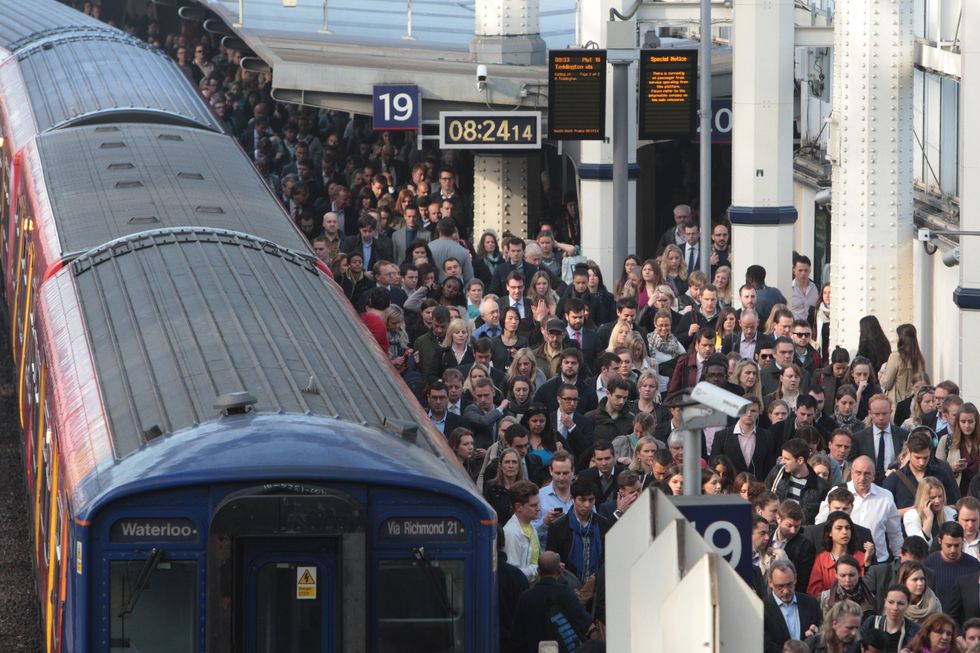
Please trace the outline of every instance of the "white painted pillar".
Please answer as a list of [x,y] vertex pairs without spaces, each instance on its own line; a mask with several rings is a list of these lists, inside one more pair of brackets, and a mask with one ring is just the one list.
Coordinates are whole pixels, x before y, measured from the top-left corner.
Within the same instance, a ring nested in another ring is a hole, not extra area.
[[[962,7],[961,38],[961,74],[959,111],[960,211],[960,230],[980,230],[980,190],[977,186],[980,175],[980,127],[972,117],[972,110],[980,104],[980,6],[975,2],[964,2]],[[980,331],[980,237],[962,236],[960,240],[959,286],[954,293],[954,300],[959,308],[959,381],[963,397],[976,397],[980,389],[980,379],[976,373],[980,362],[980,350],[972,336]]]
[[[615,230],[610,222],[613,218],[613,149],[611,140],[613,133],[613,66],[607,66],[606,141],[584,141],[569,150],[578,152],[577,168],[580,193],[579,198],[582,254],[600,264],[607,287],[611,289],[612,284],[619,274],[623,260],[627,254],[627,241],[615,237]],[[632,7],[632,0],[592,0],[579,4],[579,32],[576,39],[579,44],[594,41],[602,48],[606,48],[606,25],[611,7],[624,12]],[[636,179],[639,175],[639,167],[636,161],[637,139],[636,89],[637,81],[637,65],[632,65],[629,71],[629,144],[628,216],[636,216]]]
[[912,318],[912,246],[913,242],[912,163],[913,146],[912,119],[913,59],[912,0],[877,0],[873,2],[844,2],[836,4],[833,79],[833,121],[829,124],[828,152],[833,164],[833,202],[831,274],[833,305],[831,329],[831,340],[852,350],[857,347],[860,317],[874,313],[890,338],[898,325]]
[[477,55],[477,60],[482,63],[540,65],[546,62],[546,45],[540,36],[539,19],[539,0],[477,0],[475,10],[474,38],[469,49]]
[[736,288],[742,284],[746,268],[753,264],[763,265],[767,272],[767,285],[777,287],[789,298],[796,213],[793,203],[794,19],[793,0],[735,0],[733,33],[733,81],[732,205],[729,214],[733,227],[733,282]]

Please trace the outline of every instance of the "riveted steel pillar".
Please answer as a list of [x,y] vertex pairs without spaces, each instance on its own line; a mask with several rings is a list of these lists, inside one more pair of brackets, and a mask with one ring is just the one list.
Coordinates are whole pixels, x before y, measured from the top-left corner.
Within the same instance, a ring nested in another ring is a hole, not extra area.
[[831,340],[854,351],[858,342],[860,318],[871,313],[877,316],[886,334],[893,338],[896,326],[912,318],[913,173],[913,43],[912,0],[878,0],[874,2],[845,2],[836,4],[833,85],[833,118],[828,130],[828,155],[833,165],[833,190],[831,252]]
[[480,236],[484,231],[491,230],[499,237],[505,232],[524,237],[529,234],[529,183],[535,181],[537,165],[531,166],[528,158],[523,156],[479,155],[475,159],[474,214],[473,243],[477,243]]
[[501,63],[531,65],[545,64],[547,48],[539,33],[539,0],[476,0],[475,37],[471,42],[470,50],[477,55],[477,60],[482,63]]

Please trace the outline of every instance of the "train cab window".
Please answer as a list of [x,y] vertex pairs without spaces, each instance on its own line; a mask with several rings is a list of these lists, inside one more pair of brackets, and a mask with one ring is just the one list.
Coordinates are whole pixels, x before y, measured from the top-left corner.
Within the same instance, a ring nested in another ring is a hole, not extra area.
[[160,561],[149,568],[146,559],[110,562],[110,653],[196,653],[198,649],[198,565],[196,561]]
[[462,653],[465,643],[463,607],[464,585],[464,563],[460,560],[428,560],[424,556],[416,560],[390,560],[381,562],[379,572],[379,621],[378,628],[381,653]]

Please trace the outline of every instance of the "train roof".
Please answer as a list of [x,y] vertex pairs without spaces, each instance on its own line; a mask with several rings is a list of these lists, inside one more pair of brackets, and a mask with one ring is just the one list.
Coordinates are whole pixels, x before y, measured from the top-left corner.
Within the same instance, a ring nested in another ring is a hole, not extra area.
[[[61,251],[52,254],[78,253],[128,234],[170,227],[199,226],[250,233],[291,249],[308,250],[307,242],[290,221],[234,141],[222,134],[181,127],[137,124],[86,127],[50,132],[38,137],[36,144]],[[47,240],[56,236],[45,234]]]
[[[382,427],[388,419],[419,426],[418,444],[433,451],[446,452],[444,442],[336,285],[319,272],[313,256],[293,252],[246,234],[198,229],[180,229],[138,234],[107,244],[73,261],[71,269],[114,459],[121,460],[135,453],[150,440],[218,419],[217,398],[228,393],[246,391],[256,398],[256,412],[322,415]],[[64,271],[53,279],[64,280]]]
[[487,519],[495,517],[464,471],[446,459],[452,455],[436,456],[392,434],[347,421],[308,415],[265,415],[255,413],[225,417],[149,443],[137,455],[94,471],[72,489],[72,508],[76,518],[89,521],[101,505],[127,494],[205,483],[330,482],[364,483],[409,487],[453,497],[482,508]]
[[38,40],[16,52],[16,58],[38,133],[71,125],[144,121],[187,125],[219,132],[222,128],[197,91],[165,53],[117,30],[93,30],[70,30]]
[[0,48],[13,52],[47,36],[70,29],[80,32],[84,31],[103,32],[109,31],[119,32],[104,23],[55,0],[0,0]]

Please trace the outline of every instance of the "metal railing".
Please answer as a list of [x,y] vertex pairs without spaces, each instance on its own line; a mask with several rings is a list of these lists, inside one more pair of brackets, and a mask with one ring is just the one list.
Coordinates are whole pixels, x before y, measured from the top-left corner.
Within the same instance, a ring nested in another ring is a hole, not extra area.
[[[413,0],[406,0],[406,29],[405,33],[401,38],[405,40],[415,40],[413,33]],[[322,24],[318,31],[319,34],[329,35],[334,33],[329,28],[329,0],[322,0]],[[235,27],[244,27],[245,11],[245,0],[238,0],[238,14],[237,21],[232,25]],[[294,8],[298,6],[300,0],[283,0],[283,7]]]

